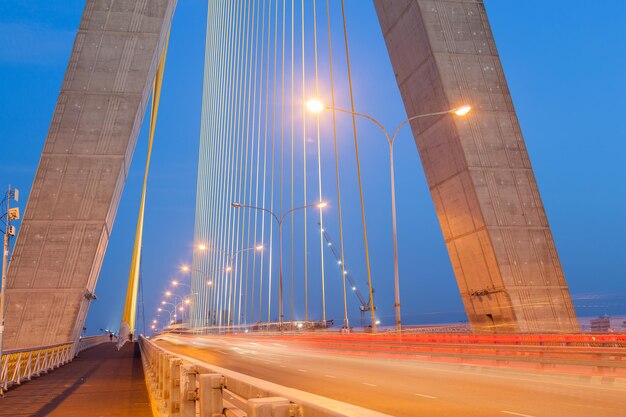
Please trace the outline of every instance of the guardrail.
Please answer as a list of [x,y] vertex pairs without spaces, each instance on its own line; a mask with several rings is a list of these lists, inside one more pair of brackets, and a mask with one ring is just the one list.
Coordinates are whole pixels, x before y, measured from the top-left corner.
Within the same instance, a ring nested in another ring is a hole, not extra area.
[[79,341],[76,353],[77,354],[82,351],[105,342],[117,341],[116,337],[111,340],[110,335],[96,335],[98,336],[93,336],[81,338]]
[[[353,341],[364,342],[390,342],[413,343],[447,344],[485,345],[547,346],[558,346],[601,347],[626,348],[626,333],[578,334],[473,334],[451,333],[418,333],[404,334],[382,333],[373,334],[353,333],[338,335],[330,335],[322,333],[300,333],[288,335],[290,340],[331,340],[345,342]],[[283,336],[277,333],[271,337]]]
[[390,417],[385,414],[265,381],[199,361],[164,349],[144,337],[140,337],[139,341],[144,369],[154,414],[160,417],[207,417],[228,416],[271,417]]
[[1,359],[0,380],[0,393],[4,392],[11,386],[20,384],[42,374],[66,364],[71,361],[78,352],[109,340],[109,336],[91,336],[93,337],[81,338],[76,349],[74,343],[67,343],[43,347],[36,349],[28,349],[7,351],[3,354]]

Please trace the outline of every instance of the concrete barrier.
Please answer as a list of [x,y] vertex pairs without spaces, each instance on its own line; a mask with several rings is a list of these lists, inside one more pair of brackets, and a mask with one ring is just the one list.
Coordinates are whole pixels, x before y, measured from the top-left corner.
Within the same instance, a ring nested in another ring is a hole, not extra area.
[[199,409],[199,417],[217,417],[234,415],[253,417],[391,417],[386,414],[269,382],[205,363],[190,357],[172,353],[141,336],[139,340],[148,390],[155,415],[162,417],[193,417]]

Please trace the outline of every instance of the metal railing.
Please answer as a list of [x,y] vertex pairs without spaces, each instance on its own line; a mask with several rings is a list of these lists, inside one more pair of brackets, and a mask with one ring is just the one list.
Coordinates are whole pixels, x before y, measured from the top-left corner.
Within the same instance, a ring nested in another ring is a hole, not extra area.
[[109,340],[109,336],[93,336],[91,337],[81,338],[77,345],[73,343],[65,343],[34,349],[27,349],[7,351],[3,354],[1,359],[0,380],[0,393],[5,391],[11,386],[20,384],[33,378],[66,364],[71,361],[78,352]]
[[227,416],[268,417],[390,417],[385,414],[273,383],[205,363],[195,359],[171,352],[157,345],[143,336],[139,340],[147,384],[154,414],[160,417],[204,417]]
[[84,337],[79,340],[78,346],[76,352],[76,356],[80,352],[84,350],[103,343],[112,341],[114,342],[118,341],[115,337],[111,341],[110,335],[98,335],[96,336]]

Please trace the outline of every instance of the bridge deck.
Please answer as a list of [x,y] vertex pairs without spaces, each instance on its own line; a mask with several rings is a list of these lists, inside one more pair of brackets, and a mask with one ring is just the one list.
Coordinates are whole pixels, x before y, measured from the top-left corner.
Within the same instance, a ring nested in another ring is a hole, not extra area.
[[70,363],[20,386],[11,388],[0,401],[0,416],[22,417],[27,416],[61,416],[65,417],[104,416],[114,416],[153,417],[146,387],[138,344],[126,344],[119,353],[113,343],[105,343],[83,351]]

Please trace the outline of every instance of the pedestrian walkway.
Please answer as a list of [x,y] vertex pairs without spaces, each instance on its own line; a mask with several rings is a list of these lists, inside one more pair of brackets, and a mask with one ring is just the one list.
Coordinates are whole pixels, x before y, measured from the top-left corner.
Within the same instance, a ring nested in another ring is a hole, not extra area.
[[41,417],[45,416],[82,417],[114,416],[153,417],[145,382],[138,343],[126,343],[122,349],[118,352],[114,343],[105,343],[83,351],[70,363],[24,384],[10,389],[0,401],[0,417]]

